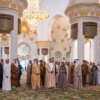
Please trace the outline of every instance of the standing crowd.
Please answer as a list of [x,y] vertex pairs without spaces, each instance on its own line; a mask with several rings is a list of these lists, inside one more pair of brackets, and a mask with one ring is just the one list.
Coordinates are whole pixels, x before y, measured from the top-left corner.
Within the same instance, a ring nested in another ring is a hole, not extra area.
[[[79,62],[79,59],[77,59],[71,64],[70,69],[71,70],[67,70],[69,69],[67,65],[63,62],[61,62],[61,67],[56,61],[55,63],[51,60],[53,59],[49,59],[49,63],[45,64],[45,61],[44,63],[42,59],[40,62],[40,65],[38,59],[35,59],[33,65],[31,60],[30,59],[29,64],[27,68],[27,84],[32,84],[32,88],[33,90],[40,89],[42,86],[49,89],[58,88],[64,89],[67,88],[67,83],[73,84],[73,88],[76,89],[84,89],[82,88],[86,86],[86,84],[92,85],[96,85],[100,84],[100,63],[97,64],[99,65],[95,65],[95,63],[90,63],[84,60],[83,59],[83,63],[82,66]],[[70,83],[69,81],[70,79]]]
[[20,62],[18,58],[16,59],[14,59],[14,63],[12,63],[10,67],[9,63],[9,59],[6,59],[5,63],[3,59],[1,59],[0,68],[0,88],[4,91],[10,91],[12,87],[13,88],[20,87],[21,85],[21,81],[22,69],[23,69],[21,65],[20,66]]
[[[38,61],[38,59],[35,59],[33,64],[31,59],[27,67],[27,76],[26,80],[27,84],[31,84],[32,85],[32,89],[34,90],[41,89],[39,88],[44,87],[48,89],[52,89],[56,88],[65,89],[67,88],[67,83],[69,82],[69,83],[73,84],[73,88],[76,89],[83,89],[84,85],[85,86],[87,85],[85,84],[96,85],[100,84],[100,63],[97,64],[99,65],[95,65],[95,63],[90,63],[84,60],[82,66],[79,62],[79,59],[77,59],[73,62],[69,68],[68,67],[64,62],[63,63],[62,61],[60,66],[57,62],[54,63],[52,59],[49,59],[49,63],[46,64],[43,60]],[[21,77],[23,68],[22,67],[18,58],[16,59],[14,59],[14,61],[11,65],[10,67],[9,63],[9,59],[6,59],[5,64],[3,59],[1,59],[0,68],[0,88],[2,88],[2,90],[7,91],[11,90],[11,88],[21,87]],[[69,81],[70,80],[70,82]]]
[[[35,59],[33,65],[31,60],[30,60],[28,65],[27,68],[27,84],[32,84],[32,89],[35,90],[40,89],[42,86],[48,89],[52,89],[57,87],[58,88],[63,88],[61,89],[67,88],[67,69],[65,64],[63,63],[65,62],[61,62],[61,66],[60,67],[56,61],[55,65],[52,59],[49,59],[49,63],[45,64],[47,63],[43,62],[43,60],[38,61],[38,59]],[[40,65],[39,63],[40,61]]]
[[79,64],[79,60],[77,59],[71,64],[70,71],[70,77],[71,75],[70,79],[70,83],[73,84],[75,90],[76,89],[81,89],[87,85],[87,84],[90,85],[96,85],[100,84],[100,63],[97,64],[99,65],[95,65],[95,63],[89,62],[91,63],[87,62],[89,61],[83,60],[83,64],[81,65]]

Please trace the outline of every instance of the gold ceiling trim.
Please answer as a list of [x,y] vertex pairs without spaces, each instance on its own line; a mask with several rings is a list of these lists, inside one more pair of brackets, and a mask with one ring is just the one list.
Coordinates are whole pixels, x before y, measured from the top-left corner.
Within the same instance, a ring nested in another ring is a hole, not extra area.
[[81,17],[95,17],[100,18],[100,8],[96,7],[91,7],[93,6],[85,7],[87,6],[83,7],[85,6],[82,7],[74,8],[67,12],[67,16],[68,16],[70,20]]
[[49,41],[36,41],[38,47],[50,47],[50,44],[53,42]]
[[[0,8],[11,8],[9,9],[13,8],[12,9],[17,11],[21,13],[23,12],[23,10],[28,6],[26,5],[25,4],[25,3],[21,1],[19,3],[19,0],[0,0]],[[26,3],[28,2],[26,1],[25,1]]]
[[66,10],[75,6],[85,5],[89,5],[91,4],[94,5],[92,4],[100,6],[100,4],[99,3],[91,2],[85,2],[83,3],[78,3],[67,7]]
[[49,42],[50,43],[52,41],[36,41],[36,43],[41,42]]
[[22,14],[22,12],[17,10],[13,8],[6,7],[0,6],[0,8],[8,9],[17,11],[18,12]]

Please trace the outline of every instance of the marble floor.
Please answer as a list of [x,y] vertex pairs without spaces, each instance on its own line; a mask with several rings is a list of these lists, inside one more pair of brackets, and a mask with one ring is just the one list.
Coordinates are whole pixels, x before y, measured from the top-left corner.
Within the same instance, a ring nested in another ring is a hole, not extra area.
[[40,90],[34,91],[31,89],[31,85],[27,85],[26,82],[26,77],[25,73],[22,77],[22,86],[20,88],[12,89],[12,91],[6,92],[5,92],[1,90],[0,91],[0,100],[100,100],[100,85],[96,86],[88,86],[88,85],[82,90],[74,90],[72,87],[72,85],[68,84],[68,89],[63,90],[59,89],[53,89],[55,90],[49,89],[50,90],[43,88]]

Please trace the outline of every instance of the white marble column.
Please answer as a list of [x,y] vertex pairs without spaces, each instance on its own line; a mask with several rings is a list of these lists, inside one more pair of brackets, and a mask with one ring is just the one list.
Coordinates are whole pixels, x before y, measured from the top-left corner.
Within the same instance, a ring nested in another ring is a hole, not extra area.
[[94,62],[94,39],[91,39],[91,62]]
[[2,59],[4,59],[4,46],[2,46]]
[[99,20],[97,32],[98,36],[98,62],[100,62],[100,31],[99,33],[100,27],[100,22]]
[[78,41],[77,48],[77,57],[79,60],[81,65],[82,63],[82,62],[84,59],[84,40],[85,38],[83,34],[83,24],[80,20],[80,22],[78,22],[78,36],[77,40],[78,38],[77,43]]
[[93,52],[94,50],[94,57],[93,62],[95,62],[95,64],[98,64],[98,54],[99,56],[98,47],[98,36],[95,36],[94,39],[93,43],[94,47],[93,50],[94,48]]
[[10,33],[10,46],[9,44],[10,50],[10,54],[9,52],[10,56],[10,65],[13,61],[14,58],[15,60],[18,56],[18,46],[17,48],[18,42],[18,16],[16,16],[18,15],[14,16],[14,31],[13,29]]
[[42,49],[40,46],[40,56],[39,60],[43,60]]
[[[50,57],[50,48],[48,48],[48,53],[45,60],[48,64],[48,60]],[[54,60],[55,60],[55,59],[54,58]]]
[[74,38],[71,38],[71,50],[70,61],[70,65],[74,60]]

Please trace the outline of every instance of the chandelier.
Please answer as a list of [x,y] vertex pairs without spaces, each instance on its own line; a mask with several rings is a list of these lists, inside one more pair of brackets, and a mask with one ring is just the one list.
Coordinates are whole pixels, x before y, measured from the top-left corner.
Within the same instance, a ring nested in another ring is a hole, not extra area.
[[27,21],[27,22],[29,26],[32,31],[36,30],[37,26],[38,26],[38,22],[42,21],[50,17],[49,13],[44,10],[43,11],[40,7],[39,9],[39,0],[28,0],[28,8],[27,9],[23,11],[23,15],[22,15],[21,19]]
[[49,13],[44,10],[43,10],[39,8],[40,9],[34,9],[32,6],[31,8],[27,8],[23,13],[22,19],[28,19],[26,20],[34,19],[38,21],[38,22],[41,21],[42,21],[50,17]]

